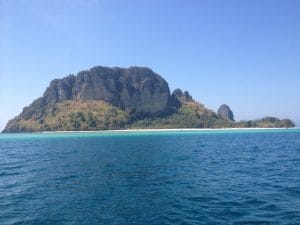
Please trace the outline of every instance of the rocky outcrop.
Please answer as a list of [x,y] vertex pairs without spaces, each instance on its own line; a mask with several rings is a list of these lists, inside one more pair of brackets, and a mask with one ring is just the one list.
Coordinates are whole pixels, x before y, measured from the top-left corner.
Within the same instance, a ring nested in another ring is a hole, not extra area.
[[182,90],[178,88],[176,89],[172,92],[172,97],[180,101],[181,102],[189,102],[194,101],[191,95],[190,95],[188,91],[186,91],[182,92]]
[[155,73],[150,69],[142,67],[119,68],[117,67],[111,68],[98,66],[88,70],[79,72],[77,75],[70,75],[61,79],[56,79],[52,81],[42,96],[23,109],[22,113],[8,122],[3,132],[26,132],[84,130],[95,130],[141,128],[209,128],[232,127],[293,127],[294,123],[289,119],[281,120],[272,117],[268,117],[258,121],[248,121],[234,122],[234,117],[232,112],[228,106],[224,104],[219,109],[217,114],[192,98],[189,92],[175,89],[171,96],[167,82],[159,75]]
[[234,121],[234,117],[233,113],[228,105],[224,104],[222,104],[219,108],[217,112],[217,114],[220,118],[231,121]]
[[22,113],[7,124],[5,131],[19,132],[18,125],[19,121],[39,120],[46,116],[46,112],[50,106],[67,101],[103,101],[124,111],[140,118],[147,116],[161,116],[169,113],[169,108],[172,103],[168,83],[159,75],[155,73],[149,68],[141,67],[120,68],[118,67],[111,68],[107,67],[98,66],[85,71],[81,71],[76,75],[70,75],[61,79],[54,79],[44,93],[43,96],[33,101],[33,103],[23,109]]
[[30,106],[25,108],[24,112],[31,115],[30,111],[36,112],[36,110],[42,106],[70,100],[101,100],[109,103],[126,111],[153,115],[166,113],[170,97],[170,91],[167,83],[160,75],[156,74],[151,70],[147,68],[135,67],[131,67],[127,69],[121,68],[111,68],[98,66],[86,71],[79,72],[76,76],[70,75],[62,79],[56,79],[51,82],[49,87],[46,90],[43,97],[33,102]]
[[67,100],[102,100],[127,111],[131,111],[148,114],[157,114],[166,112],[170,96],[169,88],[167,83],[160,75],[156,74],[151,70],[147,68],[135,67],[131,67],[127,69],[121,68],[111,68],[98,66],[86,71],[79,72],[77,76],[71,75],[62,79],[53,80],[45,92],[43,97],[46,104],[61,102]]

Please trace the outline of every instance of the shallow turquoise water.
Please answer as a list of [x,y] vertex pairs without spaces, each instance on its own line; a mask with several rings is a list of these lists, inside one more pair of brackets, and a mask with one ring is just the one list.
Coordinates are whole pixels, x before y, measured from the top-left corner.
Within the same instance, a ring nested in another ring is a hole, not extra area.
[[244,130],[206,131],[138,132],[127,133],[121,132],[39,134],[0,134],[0,224],[177,224],[299,224],[300,218],[300,129],[295,129],[281,130]]

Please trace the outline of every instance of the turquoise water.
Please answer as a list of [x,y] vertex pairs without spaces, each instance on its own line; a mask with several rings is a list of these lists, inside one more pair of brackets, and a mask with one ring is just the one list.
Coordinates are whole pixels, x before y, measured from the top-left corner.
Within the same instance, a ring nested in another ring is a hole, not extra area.
[[40,134],[0,134],[0,224],[164,224],[300,224],[300,129],[284,129],[282,130],[247,130],[152,132],[133,132],[129,133],[119,132]]

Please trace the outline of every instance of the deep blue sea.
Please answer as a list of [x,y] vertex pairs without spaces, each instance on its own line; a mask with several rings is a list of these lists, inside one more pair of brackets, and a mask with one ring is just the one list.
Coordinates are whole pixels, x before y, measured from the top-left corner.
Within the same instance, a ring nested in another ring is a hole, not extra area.
[[39,134],[0,134],[0,225],[21,224],[85,224],[89,225],[98,224],[215,224],[219,225],[234,224],[272,224],[285,225],[300,224],[300,129],[284,129],[280,130],[179,131],[165,132],[119,132]]

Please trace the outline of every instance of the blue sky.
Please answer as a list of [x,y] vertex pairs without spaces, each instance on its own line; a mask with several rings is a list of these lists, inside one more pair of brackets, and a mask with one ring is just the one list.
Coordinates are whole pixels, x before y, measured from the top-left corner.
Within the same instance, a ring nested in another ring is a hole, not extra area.
[[127,67],[132,65],[149,67],[164,77],[168,82],[171,90],[179,87],[190,92],[193,97],[215,111],[222,103],[228,104],[234,112],[236,119],[254,119],[269,115],[284,118],[288,117],[300,123],[300,1],[294,0],[253,0],[249,1],[231,0],[150,0],[55,0],[51,1],[29,0],[0,0],[0,130],[4,128],[7,121],[21,112],[22,108],[41,96],[51,80],[98,65]]

